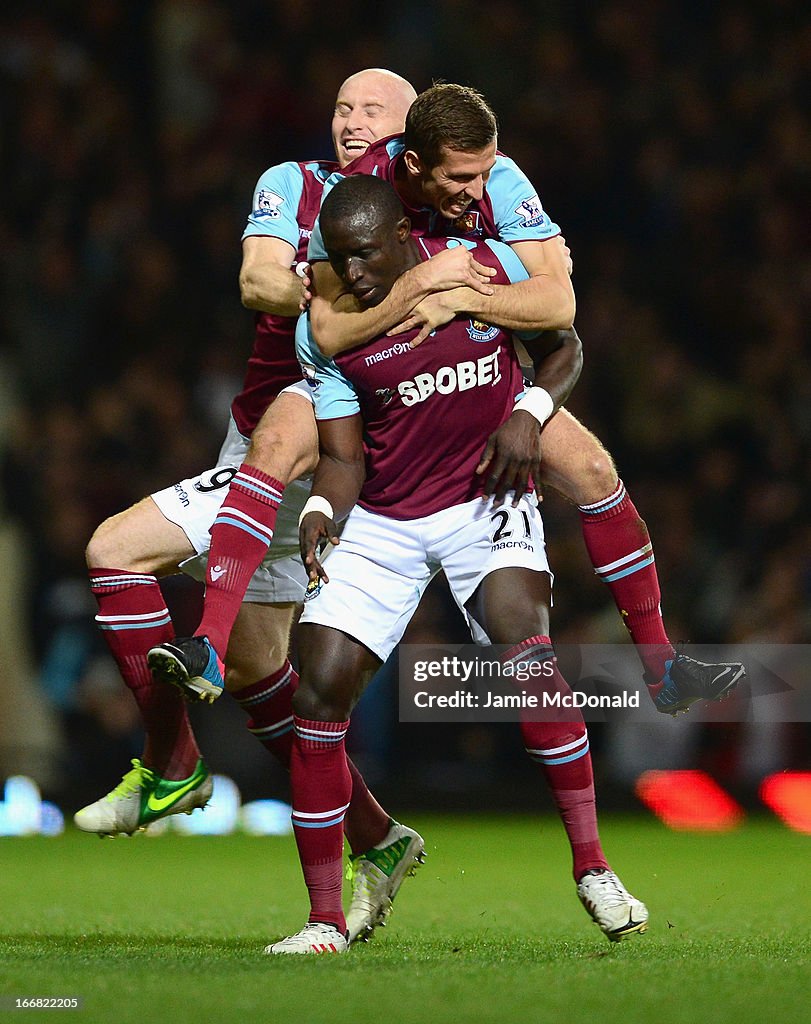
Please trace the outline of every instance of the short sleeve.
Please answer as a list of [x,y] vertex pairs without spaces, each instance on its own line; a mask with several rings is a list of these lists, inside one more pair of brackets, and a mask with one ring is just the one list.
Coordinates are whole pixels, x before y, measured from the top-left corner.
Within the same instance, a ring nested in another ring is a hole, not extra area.
[[312,336],[309,315],[305,313],[299,317],[296,328],[296,351],[305,380],[313,392],[316,420],[336,419],[351,416],[361,412],[357,394],[353,386],[340,370],[334,361],[324,356],[318,348]]
[[544,210],[534,187],[514,161],[502,154],[498,154],[495,165],[487,182],[487,191],[490,198],[499,239],[507,243],[535,240],[543,241],[560,234],[560,227],[551,220]]
[[304,185],[303,174],[300,166],[292,161],[269,168],[260,176],[254,192],[252,208],[242,238],[258,236],[270,236],[282,239],[298,249],[300,238],[300,230],[297,219],[298,211]]

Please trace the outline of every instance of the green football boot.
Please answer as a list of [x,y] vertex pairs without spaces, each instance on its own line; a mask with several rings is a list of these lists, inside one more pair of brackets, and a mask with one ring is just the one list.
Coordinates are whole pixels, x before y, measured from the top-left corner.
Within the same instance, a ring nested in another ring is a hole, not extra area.
[[212,797],[213,781],[203,761],[199,759],[192,775],[183,780],[166,780],[157,771],[145,767],[138,759],[132,759],[133,767],[110,793],[78,811],[74,816],[75,825],[82,830],[104,836],[113,836],[123,833],[131,835],[159,819],[171,815],[181,813],[191,814],[197,807],[205,807]]
[[349,942],[368,941],[376,926],[385,926],[393,901],[405,878],[414,874],[416,870],[425,860],[424,841],[417,832],[392,820],[389,832],[379,844],[363,853],[350,858],[348,873],[352,884],[352,896],[349,910],[346,917]]

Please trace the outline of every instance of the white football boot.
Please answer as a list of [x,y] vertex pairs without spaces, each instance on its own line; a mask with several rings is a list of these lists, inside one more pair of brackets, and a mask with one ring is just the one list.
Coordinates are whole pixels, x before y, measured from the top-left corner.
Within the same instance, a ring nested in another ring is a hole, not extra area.
[[607,870],[600,872],[590,872],[583,876],[577,886],[577,893],[586,910],[610,941],[617,942],[631,936],[644,933],[647,929],[648,911],[644,904],[628,892],[614,872]]
[[297,933],[265,947],[263,952],[270,955],[281,954],[307,955],[345,953],[349,948],[349,943],[346,937],[332,924],[320,923],[308,923]]

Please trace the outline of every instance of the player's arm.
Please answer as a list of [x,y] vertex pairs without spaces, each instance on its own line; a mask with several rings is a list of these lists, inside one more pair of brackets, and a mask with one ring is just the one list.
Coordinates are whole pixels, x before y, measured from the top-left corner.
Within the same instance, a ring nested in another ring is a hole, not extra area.
[[310,267],[313,284],[310,311],[312,334],[323,355],[332,356],[365,343],[382,334],[405,317],[423,299],[431,293],[462,287],[471,294],[490,295],[493,290],[489,283],[494,270],[478,262],[461,246],[442,253],[410,270],[397,280],[386,298],[375,307],[364,310],[346,290],[341,280],[328,262],[320,259]]
[[[511,247],[528,272],[528,279],[509,284],[493,286],[491,296],[481,295],[468,288],[460,288],[448,295],[448,308],[460,312],[469,312],[478,319],[513,331],[528,331],[565,330],[572,327],[575,313],[575,298],[570,276],[568,250],[560,235],[543,241],[525,241],[512,243]],[[445,296],[437,296],[437,309]]]
[[[560,235],[548,240],[516,243],[510,246],[526,269],[523,280],[504,285],[492,285],[489,297],[464,287],[433,294],[420,301],[407,317],[387,332],[391,337],[419,327],[419,332],[410,343],[412,347],[418,346],[434,331],[462,312],[508,330],[525,331],[563,330],[569,328],[574,318],[575,302],[570,276],[571,266],[570,251]],[[562,271],[565,278],[565,287],[556,287]]]
[[581,341],[574,327],[564,330],[543,332],[533,338],[525,338],[522,342],[532,360],[535,373],[533,386],[543,388],[549,395],[552,403],[550,417],[566,402],[579,378],[583,364],[583,350]]
[[243,255],[239,280],[242,303],[245,307],[256,311],[291,317],[298,315],[304,292],[303,282],[291,268],[295,259],[301,232],[297,219],[297,213],[304,187],[304,172],[300,164],[286,162],[269,168],[261,175],[254,189],[251,211],[242,237]]
[[356,503],[365,479],[365,464],[362,440],[362,419],[359,413],[348,417],[318,421],[319,445],[319,461],[314,476],[311,493],[300,520],[300,546],[303,563],[311,579],[330,581],[318,557],[320,551],[327,542],[336,546],[339,542],[337,526],[349,513]]
[[559,228],[548,216],[534,187],[520,168],[508,157],[499,153],[487,186],[499,239],[509,245],[521,261],[529,275],[528,279],[504,287],[503,291],[496,290],[490,299],[477,302],[475,311],[485,319],[512,330],[565,330],[572,326],[575,316],[575,297],[570,278],[568,253]]
[[542,431],[545,424],[567,399],[579,376],[582,365],[582,345],[574,327],[566,331],[545,332],[532,339],[524,339],[523,343],[532,358],[535,370],[533,385],[519,401],[510,417],[489,437],[476,470],[477,474],[487,474],[484,489],[486,495],[495,495],[496,504],[502,504],[510,490],[514,492],[513,504],[517,505],[520,496],[526,492],[530,478],[539,481],[542,455]]
[[321,354],[312,335],[310,315],[306,313],[299,317],[296,328],[296,350],[305,378],[313,389],[314,406],[319,435],[319,460],[310,497],[304,507],[299,522],[301,556],[311,579],[329,580],[318,558],[319,549],[326,543],[338,544],[337,522],[346,517],[357,500],[365,478],[362,425],[358,395],[353,385],[334,362]]
[[245,237],[243,241],[243,255],[239,278],[241,300],[244,307],[256,311],[290,317],[298,315],[304,292],[302,279],[291,269],[297,252],[293,246],[281,238],[255,235]]
[[575,314],[575,297],[568,269],[568,259],[560,235],[546,240],[515,242],[511,246],[529,274],[528,280],[494,287],[492,295],[485,297],[471,292],[468,298],[477,317],[511,330],[565,330],[572,327]]

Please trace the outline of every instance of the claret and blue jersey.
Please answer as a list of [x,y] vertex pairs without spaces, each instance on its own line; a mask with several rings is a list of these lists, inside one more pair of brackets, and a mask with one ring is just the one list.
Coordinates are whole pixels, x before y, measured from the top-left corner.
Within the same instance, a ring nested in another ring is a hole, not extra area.
[[[418,518],[469,500],[481,494],[483,480],[475,474],[486,437],[510,416],[515,400],[523,389],[522,375],[510,332],[461,314],[414,350],[409,345],[417,330],[393,337],[383,336],[329,360],[322,355],[312,338],[307,317],[300,318],[295,338],[303,372],[313,390],[317,420],[326,420],[361,414],[363,418],[367,477],[358,503],[367,509],[395,519]],[[466,244],[480,262],[497,269],[494,284],[508,284],[528,277],[524,267],[510,247],[498,242],[419,238],[420,257],[427,259],[451,245]]]
[[[296,251],[295,261],[326,259],[316,220],[325,190],[347,173],[372,173],[392,181],[397,161],[403,151],[402,137],[396,136],[373,145],[341,173],[336,162],[326,161],[287,162],[270,168],[262,174],[256,186],[251,210],[243,237],[277,237],[289,243]],[[497,239],[508,242],[551,239],[560,230],[547,216],[531,183],[510,158],[498,153],[482,202],[473,202],[467,212],[455,221],[448,221],[431,209],[407,209],[415,235],[454,236],[471,240]],[[300,378],[293,345],[295,319],[257,312],[254,343],[241,392],[232,402],[232,415],[241,434],[249,437],[265,410],[280,391]]]

